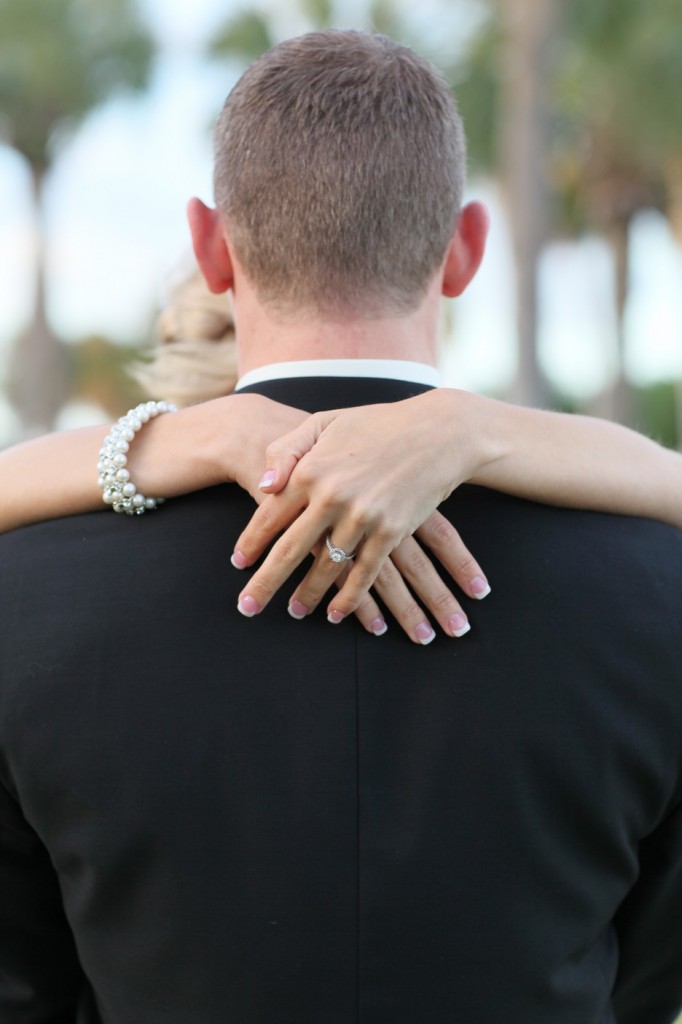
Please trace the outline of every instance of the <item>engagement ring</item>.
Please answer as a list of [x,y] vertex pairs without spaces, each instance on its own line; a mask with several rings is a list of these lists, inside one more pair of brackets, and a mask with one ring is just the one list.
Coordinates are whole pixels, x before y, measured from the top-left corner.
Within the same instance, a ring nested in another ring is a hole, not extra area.
[[346,561],[351,560],[355,557],[355,552],[349,553],[343,549],[334,545],[331,539],[331,534],[329,534],[326,539],[326,544],[331,561],[338,564]]

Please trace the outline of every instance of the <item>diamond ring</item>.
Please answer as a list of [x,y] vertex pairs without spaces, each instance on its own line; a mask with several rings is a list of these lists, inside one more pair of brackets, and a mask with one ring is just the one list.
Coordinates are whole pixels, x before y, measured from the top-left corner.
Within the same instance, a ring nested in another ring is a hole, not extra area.
[[353,559],[355,556],[355,552],[349,553],[343,549],[334,545],[331,540],[331,533],[326,538],[326,544],[331,561],[337,564]]

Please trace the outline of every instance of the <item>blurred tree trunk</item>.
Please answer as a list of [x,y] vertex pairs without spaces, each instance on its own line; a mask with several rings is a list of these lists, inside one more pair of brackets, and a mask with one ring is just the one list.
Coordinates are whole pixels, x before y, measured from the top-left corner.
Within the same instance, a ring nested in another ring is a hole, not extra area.
[[518,363],[517,379],[510,396],[515,401],[541,407],[548,404],[549,390],[538,365],[537,350],[538,310],[537,271],[540,254],[550,234],[550,214],[545,165],[548,148],[548,113],[547,109],[549,48],[555,23],[555,0],[499,0],[505,40],[505,69],[501,116],[501,155],[504,185],[515,260],[517,307]]
[[[678,153],[666,162],[666,177],[668,196],[668,217],[672,232],[678,243],[682,247],[682,153]],[[678,450],[682,451],[682,374],[679,375],[676,385],[676,433]]]
[[27,435],[50,429],[67,392],[68,349],[60,344],[49,327],[45,298],[45,234],[43,220],[43,186],[46,173],[59,151],[59,138],[62,142],[89,113],[111,95],[126,89],[141,89],[146,82],[153,53],[153,41],[135,0],[0,0],[0,137],[24,156],[32,172],[37,240],[34,314],[32,324],[18,341],[9,366],[9,393]]
[[45,277],[45,239],[43,209],[43,193],[44,171],[31,167],[35,212],[36,234],[35,285],[34,307],[31,323],[18,339],[9,364],[8,394],[19,417],[24,436],[31,436],[48,431],[53,427],[58,413],[68,393],[68,360],[65,348],[50,328],[46,310]]
[[629,214],[612,219],[607,230],[614,258],[614,272],[615,282],[614,295],[616,314],[617,336],[617,374],[607,399],[609,407],[607,413],[609,418],[626,425],[635,425],[635,407],[633,390],[625,373],[625,315],[629,289],[630,255],[630,247],[629,236],[631,220]]

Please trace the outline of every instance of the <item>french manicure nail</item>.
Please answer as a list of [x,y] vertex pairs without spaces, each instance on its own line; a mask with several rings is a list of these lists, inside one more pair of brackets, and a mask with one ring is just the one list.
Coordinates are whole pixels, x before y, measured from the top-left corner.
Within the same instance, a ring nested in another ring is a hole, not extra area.
[[464,615],[460,613],[457,613],[452,615],[448,621],[448,627],[454,637],[460,637],[469,632],[471,627],[470,624]]
[[434,639],[436,634],[431,626],[428,622],[422,622],[415,628],[415,635],[420,644],[425,645],[429,644]]
[[297,599],[293,599],[288,606],[288,611],[291,617],[297,620],[300,620],[306,617],[309,613],[309,609],[299,601]]
[[383,617],[376,617],[369,625],[370,631],[376,636],[380,636],[386,633],[388,628],[386,623]]
[[268,487],[272,485],[275,480],[276,476],[276,472],[273,470],[268,470],[263,476],[258,485],[259,489],[263,489]]
[[491,593],[491,588],[487,581],[483,577],[477,576],[470,581],[470,589],[472,594],[476,599],[481,600]]
[[345,614],[341,612],[336,610],[332,610],[327,617],[328,622],[333,624],[337,624],[341,622],[345,618]]
[[249,595],[243,595],[238,602],[238,611],[243,615],[247,617],[252,617],[260,611],[260,607],[256,601]]
[[244,569],[247,565],[247,560],[245,556],[239,551],[235,549],[230,559],[233,566],[238,569]]

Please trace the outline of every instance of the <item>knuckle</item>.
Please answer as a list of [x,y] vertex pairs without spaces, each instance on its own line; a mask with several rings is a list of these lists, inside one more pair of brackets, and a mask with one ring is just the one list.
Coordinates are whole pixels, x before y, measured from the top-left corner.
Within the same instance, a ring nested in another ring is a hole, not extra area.
[[374,570],[360,565],[356,565],[350,576],[350,580],[356,590],[366,590],[375,582],[377,573]]
[[279,563],[290,564],[299,562],[301,558],[296,541],[286,533],[280,537],[272,551],[271,555],[275,557]]
[[369,620],[375,617],[378,613],[378,609],[376,603],[368,595],[358,603],[354,610],[358,616],[362,621]]
[[312,486],[318,477],[315,459],[310,457],[309,452],[297,461],[294,471],[297,484],[307,489]]
[[267,574],[263,575],[259,573],[253,576],[249,582],[248,587],[248,593],[261,604],[269,600],[275,588],[272,581]]
[[424,576],[431,570],[432,564],[422,550],[416,546],[410,553],[407,560],[407,566],[415,576]]
[[404,538],[405,534],[393,516],[384,516],[374,524],[374,533],[378,542],[383,546],[389,550],[393,550]]
[[282,445],[281,440],[277,439],[269,444],[266,448],[265,452],[268,462],[278,459],[282,454]]
[[247,530],[251,529],[260,534],[266,534],[271,532],[276,528],[278,512],[278,503],[267,498],[259,507],[254,514],[250,525]]
[[474,574],[478,569],[476,561],[469,552],[465,552],[460,557],[456,559],[455,566],[456,575],[467,576]]
[[461,610],[458,605],[453,596],[448,590],[441,591],[431,598],[430,603],[433,608],[440,611]]
[[413,600],[409,600],[403,604],[400,610],[400,617],[402,621],[412,623],[418,623],[424,618],[424,614],[419,605]]
[[353,532],[365,534],[374,526],[374,513],[372,509],[365,500],[356,500],[351,502],[347,513],[347,517]]
[[460,540],[458,532],[448,520],[442,517],[438,517],[434,522],[429,525],[429,536],[436,544],[444,546],[449,545]]
[[398,572],[394,564],[390,559],[386,559],[379,570],[377,574],[375,582],[381,585],[388,586],[395,582],[398,576]]

